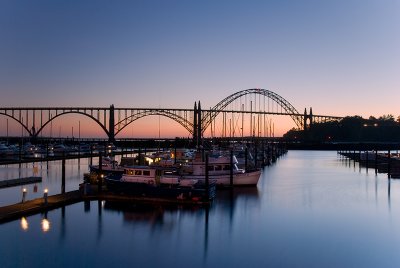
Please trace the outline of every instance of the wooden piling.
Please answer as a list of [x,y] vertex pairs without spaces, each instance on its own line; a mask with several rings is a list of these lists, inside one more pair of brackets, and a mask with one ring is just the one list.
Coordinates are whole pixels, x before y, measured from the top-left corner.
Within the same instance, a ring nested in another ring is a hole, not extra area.
[[389,149],[388,152],[388,171],[387,169],[388,173],[388,177],[390,180],[391,176],[391,153]]
[[262,148],[263,154],[262,155],[263,157],[262,164],[264,168],[266,165],[266,161],[265,157],[266,159],[265,148],[265,141],[263,141],[263,145]]
[[254,163],[256,169],[257,167],[257,161],[258,163],[257,154],[258,154],[257,149],[257,144],[255,144],[254,149],[255,153],[254,158]]
[[177,162],[177,141],[175,137],[174,148],[174,164],[178,163]]
[[65,163],[66,161],[65,156],[63,153],[62,164],[62,178],[61,189],[61,193],[64,194],[65,192]]
[[230,153],[230,186],[233,187],[233,150],[231,150]]
[[140,145],[138,152],[138,164],[140,167],[141,163],[141,147]]
[[99,170],[97,175],[98,177],[98,191],[101,192],[102,188],[102,179],[103,181],[102,174],[102,154],[100,151],[99,156]]
[[245,152],[245,171],[249,170],[248,169],[248,149],[246,145]]
[[209,161],[209,156],[207,152],[205,155],[205,183],[206,197],[208,201],[209,199],[209,169],[208,165]]
[[91,144],[90,149],[90,165],[93,165],[93,148]]

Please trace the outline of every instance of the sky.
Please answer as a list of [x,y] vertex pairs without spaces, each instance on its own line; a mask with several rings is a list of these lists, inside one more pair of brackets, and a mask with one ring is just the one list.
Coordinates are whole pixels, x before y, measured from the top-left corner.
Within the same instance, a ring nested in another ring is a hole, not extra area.
[[[255,1],[216,0],[212,1],[174,0],[91,1],[83,0],[0,0],[0,107],[72,106],[107,107],[113,104],[117,107],[192,108],[195,101],[201,100],[202,107],[212,107],[227,96],[245,89],[260,88],[272,91],[283,97],[301,112],[312,107],[314,114],[341,116],[379,116],[387,114],[399,116],[400,62],[400,0],[271,0]],[[276,135],[284,133],[294,125],[290,119],[275,119]],[[127,129],[126,135],[148,124],[156,124],[157,119],[145,119],[133,129]],[[0,116],[1,130],[0,135],[4,135],[5,116]],[[163,133],[167,133],[171,122],[163,120]],[[187,135],[181,126],[178,135]],[[153,129],[150,135],[157,135],[158,130]]]

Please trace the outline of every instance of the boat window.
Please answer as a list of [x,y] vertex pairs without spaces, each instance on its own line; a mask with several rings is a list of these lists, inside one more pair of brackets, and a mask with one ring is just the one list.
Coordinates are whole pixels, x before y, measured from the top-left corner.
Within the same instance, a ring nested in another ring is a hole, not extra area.
[[216,167],[215,165],[215,170],[218,171],[222,170],[222,166],[221,165],[217,165]]
[[209,171],[213,171],[214,170],[214,166],[210,165],[209,164],[208,169]]
[[133,170],[126,170],[126,172],[125,173],[129,175],[133,175]]
[[150,171],[148,170],[144,170],[143,173],[144,176],[150,176]]
[[142,175],[142,171],[140,170],[135,170],[135,175]]

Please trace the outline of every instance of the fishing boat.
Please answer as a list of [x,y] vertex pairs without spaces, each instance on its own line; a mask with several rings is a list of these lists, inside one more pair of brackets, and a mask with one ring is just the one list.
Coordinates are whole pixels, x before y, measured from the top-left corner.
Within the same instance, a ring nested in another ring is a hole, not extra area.
[[208,178],[216,182],[217,186],[256,186],[261,175],[261,169],[247,170],[238,168],[237,164],[238,162],[235,156],[233,154],[231,162],[231,157],[223,154],[212,154],[208,159],[208,163],[207,167],[203,156],[198,152],[191,164],[183,168],[182,179],[193,179],[201,181],[204,181],[206,177],[206,173],[208,173]]
[[204,180],[188,179],[184,179],[174,170],[164,168],[149,166],[132,166],[124,168],[124,173],[120,175],[114,173],[105,177],[105,182],[108,190],[115,193],[121,193],[141,196],[146,197],[152,197],[167,198],[175,200],[200,201],[211,201],[215,196],[215,184],[213,181],[205,182]]

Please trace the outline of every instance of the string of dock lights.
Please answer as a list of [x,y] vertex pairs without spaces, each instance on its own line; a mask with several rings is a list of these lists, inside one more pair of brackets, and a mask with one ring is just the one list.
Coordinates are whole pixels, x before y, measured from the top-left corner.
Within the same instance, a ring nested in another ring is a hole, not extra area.
[[[47,218],[47,212],[46,212],[41,220],[41,228],[44,233],[48,232],[50,229],[50,222]],[[26,217],[22,217],[20,223],[21,228],[23,231],[27,231],[29,228],[29,223]],[[45,187],[43,195],[44,205],[47,205],[48,203],[48,189],[46,188]],[[22,190],[22,202],[23,204],[26,200],[27,190],[28,189],[24,188]]]

